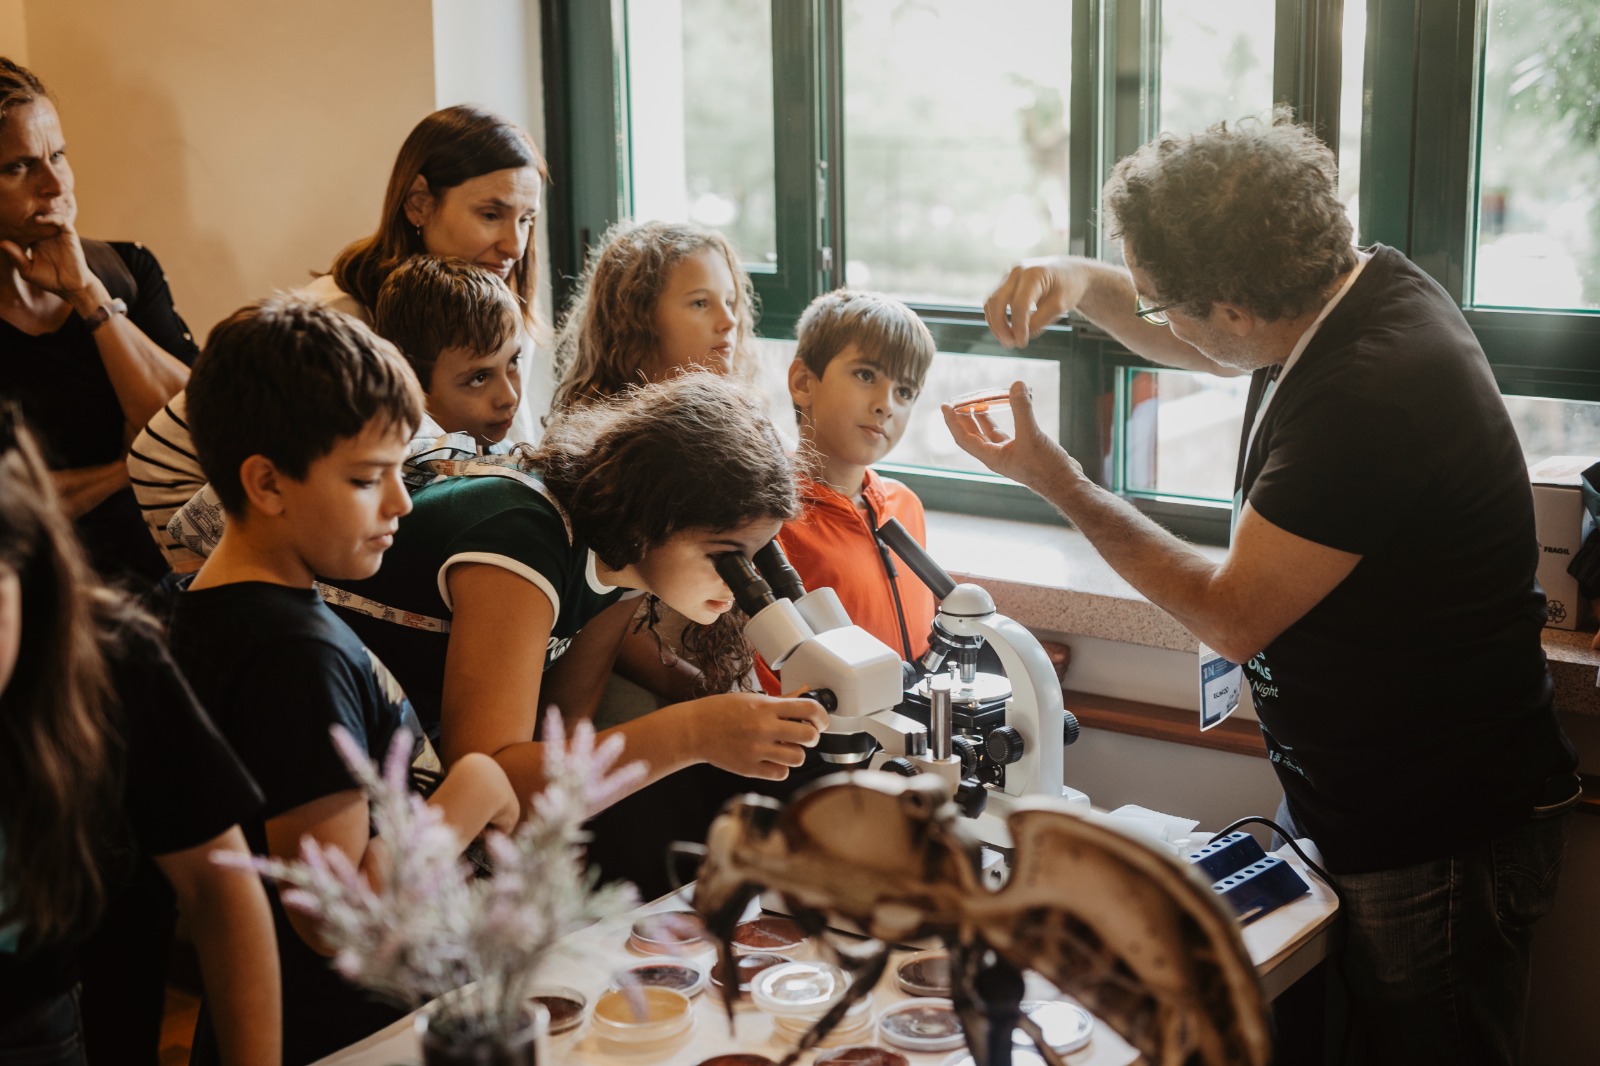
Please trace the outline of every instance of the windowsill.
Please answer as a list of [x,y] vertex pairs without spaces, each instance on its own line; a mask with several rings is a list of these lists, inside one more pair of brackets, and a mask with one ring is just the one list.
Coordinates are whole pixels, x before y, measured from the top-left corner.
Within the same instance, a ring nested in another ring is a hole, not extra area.
[[[1056,634],[1099,638],[1120,643],[1183,652],[1197,652],[1197,640],[1163,610],[1152,604],[1113,571],[1079,532],[1071,528],[931,510],[927,513],[929,552],[958,580],[971,580],[989,589],[999,611],[1030,628]],[[1544,629],[1543,643],[1555,683],[1557,706],[1562,712],[1600,717],[1600,690],[1596,683],[1600,653],[1590,648],[1593,632]],[[1220,561],[1226,549],[1196,544],[1196,551]]]

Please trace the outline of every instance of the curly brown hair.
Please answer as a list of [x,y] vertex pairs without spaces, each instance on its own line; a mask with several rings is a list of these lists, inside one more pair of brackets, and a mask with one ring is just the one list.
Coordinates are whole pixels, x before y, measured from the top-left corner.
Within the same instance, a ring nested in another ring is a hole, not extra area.
[[608,396],[647,380],[646,371],[660,347],[654,322],[656,306],[672,268],[684,259],[708,248],[723,255],[738,290],[732,376],[745,382],[756,376],[757,360],[754,344],[756,299],[752,284],[729,241],[717,231],[686,223],[623,221],[612,226],[591,253],[576,295],[557,336],[554,364],[559,381],[547,421],[566,408]]
[[[800,513],[795,462],[755,396],[734,382],[705,371],[683,373],[665,382],[628,387],[617,394],[564,411],[552,421],[538,446],[522,445],[518,456],[534,469],[571,518],[574,535],[587,543],[607,568],[622,569],[685,530],[728,531],[758,520],[790,521]],[[702,684],[709,691],[725,691],[749,673],[753,654],[743,635],[743,619],[729,614],[710,626],[688,625],[682,640],[703,673]]]
[[1247,118],[1232,125],[1220,122],[1202,133],[1185,136],[1164,134],[1117,163],[1101,195],[1109,235],[1120,240],[1157,289],[1144,295],[1157,302],[1178,304],[1189,314],[1205,317],[1217,301],[1237,304],[1269,320],[1298,316],[1324,303],[1331,283],[1356,265],[1351,222],[1337,192],[1337,167],[1333,152],[1306,127],[1295,123],[1288,107],[1278,107],[1269,121]]

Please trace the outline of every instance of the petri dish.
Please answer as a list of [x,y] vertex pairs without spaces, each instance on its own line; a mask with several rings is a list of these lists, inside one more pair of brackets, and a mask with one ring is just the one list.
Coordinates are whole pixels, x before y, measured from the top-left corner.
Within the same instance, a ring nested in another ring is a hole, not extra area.
[[843,995],[849,986],[849,977],[839,968],[823,961],[790,962],[763,970],[752,983],[751,997],[756,1006],[768,1014],[795,1016],[818,1016]]
[[643,954],[679,954],[708,946],[708,932],[702,918],[694,912],[681,910],[659,912],[643,916],[634,923],[628,941],[629,947]]
[[948,402],[956,414],[998,413],[1003,410],[1008,411],[1011,403],[1009,386],[985,388],[962,393]]
[[[739,986],[738,991],[741,996],[750,996],[752,983],[757,976],[766,969],[794,961],[788,957],[777,953],[753,952],[737,956],[736,961],[736,968]],[[719,989],[723,987],[714,965],[710,973],[710,983]]]
[[885,1048],[870,1046],[849,1046],[827,1050],[818,1054],[814,1061],[814,1066],[909,1066],[909,1060],[898,1052]]
[[[1044,1059],[1034,1050],[1022,1048],[1014,1048],[1011,1055],[1012,1066],[1047,1066]],[[946,1058],[940,1066],[976,1066],[975,1060],[969,1051],[959,1051]]]
[[879,1031],[886,1042],[911,1051],[925,1052],[950,1050],[962,1047],[965,1042],[964,1032],[959,1019],[951,1003],[943,999],[927,998],[909,999],[885,1010],[879,1020]]
[[618,971],[612,985],[617,988],[624,987],[627,982],[643,987],[662,987],[671,988],[690,997],[697,995],[703,990],[707,982],[706,972],[695,965],[683,961],[653,960],[635,964]]
[[529,996],[530,1000],[543,1004],[549,1015],[549,1034],[556,1035],[572,1030],[582,1023],[587,1005],[587,999],[581,992],[567,987],[541,987],[533,990]]
[[[1065,1054],[1079,1050],[1088,1044],[1092,1036],[1095,1020],[1087,1010],[1077,1004],[1061,1000],[1047,1001],[1024,1001],[1022,1010],[1040,1027],[1046,1041],[1056,1053]],[[1032,1047],[1032,1041],[1022,1028],[1014,1029],[1013,1044],[1019,1047]]]
[[741,923],[735,927],[732,939],[733,948],[737,952],[793,953],[805,943],[805,934],[797,922],[789,918],[773,916],[764,916]]
[[909,995],[917,997],[938,997],[949,998],[951,994],[951,984],[949,952],[943,948],[914,953],[902,960],[896,968],[896,982],[900,989]]
[[[654,1045],[677,1037],[693,1026],[694,1017],[689,998],[674,989],[658,987],[644,987],[629,992],[615,988],[603,993],[596,1002],[592,1016],[592,1029],[596,1036],[616,1043],[638,1047]],[[635,1011],[635,1000],[642,1009]]]

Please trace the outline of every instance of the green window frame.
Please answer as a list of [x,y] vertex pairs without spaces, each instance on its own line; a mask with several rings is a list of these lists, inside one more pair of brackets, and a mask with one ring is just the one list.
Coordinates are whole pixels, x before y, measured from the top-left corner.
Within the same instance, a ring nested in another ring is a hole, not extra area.
[[[1382,242],[1405,252],[1463,304],[1474,219],[1474,136],[1477,70],[1484,30],[1479,0],[1368,0],[1361,146],[1361,243]],[[772,0],[777,264],[751,271],[763,304],[762,334],[786,338],[809,299],[840,284],[845,260],[841,0]],[[627,0],[547,0],[542,6],[547,129],[555,179],[550,194],[551,265],[556,308],[565,306],[589,245],[630,204],[625,27]],[[1102,255],[1096,199],[1113,163],[1155,134],[1160,0],[1061,0],[1072,5],[1072,40],[1069,247],[1076,254]],[[1088,324],[1068,319],[1050,328],[1023,352],[1005,352],[989,334],[977,308],[915,304],[942,351],[1046,358],[1059,364],[1061,441],[1090,475],[1181,536],[1207,543],[1227,542],[1228,505],[1127,490],[1120,475],[1123,397],[1129,370],[1151,366]],[[1504,394],[1600,402],[1600,313],[1483,310],[1465,307]],[[1288,104],[1332,146],[1339,143],[1343,0],[1276,0],[1273,97]],[[1030,492],[1000,477],[883,464],[933,508],[1059,522],[1060,516]],[[1100,397],[1113,395],[1113,425],[1104,427]],[[1112,462],[1101,461],[1102,433],[1112,433]]]

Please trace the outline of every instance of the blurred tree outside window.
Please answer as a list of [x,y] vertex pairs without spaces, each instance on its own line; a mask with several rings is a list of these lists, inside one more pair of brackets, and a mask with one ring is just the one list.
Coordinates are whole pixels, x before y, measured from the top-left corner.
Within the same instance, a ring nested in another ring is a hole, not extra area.
[[1486,11],[1479,120],[1476,241],[1471,302],[1476,307],[1600,310],[1600,3],[1595,0],[1489,0]]

